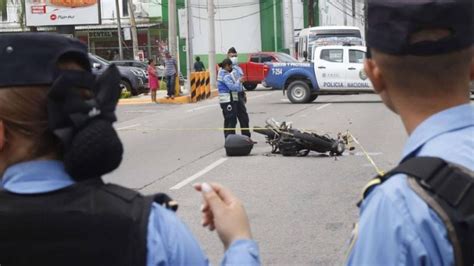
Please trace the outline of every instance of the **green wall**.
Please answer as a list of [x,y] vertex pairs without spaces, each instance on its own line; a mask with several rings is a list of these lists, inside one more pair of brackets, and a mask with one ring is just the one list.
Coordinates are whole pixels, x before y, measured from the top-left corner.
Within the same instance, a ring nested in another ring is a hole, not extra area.
[[[282,51],[284,47],[283,23],[282,4],[282,0],[275,0],[276,6],[276,19],[277,29],[276,33],[274,31],[274,7],[273,0],[260,0],[260,19],[262,51],[276,51],[274,50]],[[277,49],[275,49],[275,34],[276,34],[277,38]]]

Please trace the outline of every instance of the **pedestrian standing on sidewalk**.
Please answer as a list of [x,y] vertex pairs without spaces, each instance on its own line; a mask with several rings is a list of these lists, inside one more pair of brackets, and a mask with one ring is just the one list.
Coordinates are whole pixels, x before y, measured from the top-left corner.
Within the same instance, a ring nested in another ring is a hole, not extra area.
[[152,101],[156,103],[157,101],[157,91],[159,88],[159,80],[157,76],[156,68],[155,67],[155,63],[153,59],[149,59],[148,66],[147,70],[149,79],[149,84],[151,95],[151,97]]
[[165,51],[165,75],[167,86],[167,98],[169,98],[174,99],[175,93],[175,84],[177,72],[177,64],[176,60],[172,57],[169,51]]
[[250,127],[249,122],[249,116],[247,112],[246,106],[247,100],[246,94],[243,88],[243,83],[245,80],[244,74],[238,63],[238,55],[236,49],[232,46],[228,51],[227,56],[232,62],[233,71],[232,72],[232,76],[234,80],[239,82],[241,87],[238,93],[238,99],[233,99],[237,101],[236,103],[236,108],[237,118],[239,122],[241,129],[242,135],[248,136],[250,139],[251,135],[249,128]]

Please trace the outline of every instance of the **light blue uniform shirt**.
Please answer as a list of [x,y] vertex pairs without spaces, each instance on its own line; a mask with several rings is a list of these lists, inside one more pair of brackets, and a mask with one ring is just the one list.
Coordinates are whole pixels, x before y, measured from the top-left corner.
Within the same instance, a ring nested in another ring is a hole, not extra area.
[[[395,175],[383,184],[375,188],[364,201],[361,207],[358,236],[347,263],[349,265],[454,265],[453,248],[449,241],[446,229],[443,223],[436,213],[409,187],[406,175]],[[431,156],[438,157],[474,170],[474,106],[467,104],[445,110],[432,116],[420,124],[410,136],[403,152],[403,159],[419,156]]]
[[230,73],[224,69],[221,68],[218,73],[218,80],[217,78],[218,84],[218,89],[220,94],[224,93],[237,92],[241,91],[242,89],[241,83],[238,81],[234,80],[234,78],[232,75],[233,71]]
[[[192,265],[209,265],[208,260],[203,253],[197,242],[188,229],[177,217],[174,213],[164,208],[157,204],[153,204],[148,225],[147,250],[147,266],[181,265],[185,266]],[[2,185],[5,190],[19,194],[33,194],[50,192],[64,188],[75,183],[71,177],[65,171],[62,162],[56,161],[32,161],[29,162],[17,164],[8,168],[2,179]],[[258,246],[254,241],[248,240],[240,240],[234,242],[226,252],[221,265],[260,265]]]

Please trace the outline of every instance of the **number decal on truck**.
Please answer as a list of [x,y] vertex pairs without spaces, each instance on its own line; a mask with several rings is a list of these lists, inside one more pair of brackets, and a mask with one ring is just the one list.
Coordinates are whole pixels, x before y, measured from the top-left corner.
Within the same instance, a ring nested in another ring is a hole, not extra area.
[[283,74],[283,69],[281,68],[273,68],[272,70],[272,74],[278,76]]

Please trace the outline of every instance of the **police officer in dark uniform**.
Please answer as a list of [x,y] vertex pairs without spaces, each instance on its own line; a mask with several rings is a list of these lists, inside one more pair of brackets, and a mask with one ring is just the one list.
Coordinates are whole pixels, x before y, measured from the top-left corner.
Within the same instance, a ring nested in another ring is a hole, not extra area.
[[[178,206],[165,194],[144,196],[132,190],[112,184],[104,184],[101,177],[117,168],[122,161],[123,147],[112,125],[116,120],[115,111],[120,92],[119,86],[120,74],[113,64],[98,78],[92,74],[86,46],[77,40],[54,34],[40,33],[22,33],[0,35],[0,174],[1,178],[0,199],[0,265],[7,265],[169,265],[208,265],[208,261],[195,239],[174,213]],[[238,235],[232,226],[226,229],[216,228],[227,248],[224,263],[239,265],[259,265],[258,249],[255,242],[251,240],[249,227],[240,227]],[[215,201],[214,207],[220,207],[224,204],[209,185],[203,183],[202,188],[206,197]],[[242,207],[238,209],[226,208],[227,217],[235,215],[232,219],[247,220]]]

